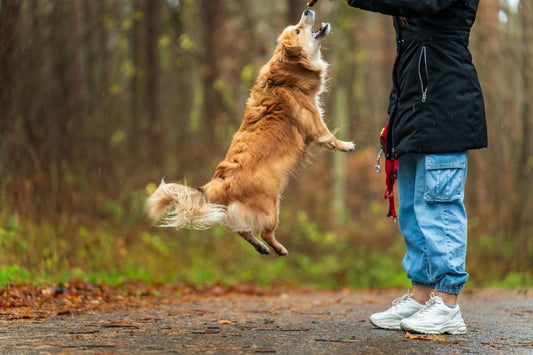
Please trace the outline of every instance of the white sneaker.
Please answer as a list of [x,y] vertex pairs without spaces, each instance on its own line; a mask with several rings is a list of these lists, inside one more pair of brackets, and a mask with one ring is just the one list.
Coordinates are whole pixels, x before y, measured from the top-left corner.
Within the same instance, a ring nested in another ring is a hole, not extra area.
[[451,308],[446,305],[440,297],[436,296],[432,293],[430,300],[427,301],[425,307],[410,317],[402,320],[400,323],[402,329],[411,332],[429,334],[442,334],[446,333],[451,334],[465,334],[467,329],[462,317],[459,305],[454,308]]
[[400,330],[400,321],[411,316],[424,307],[424,306],[413,299],[409,289],[406,294],[394,300],[391,307],[387,310],[383,312],[375,313],[370,316],[370,322],[375,326],[379,328]]

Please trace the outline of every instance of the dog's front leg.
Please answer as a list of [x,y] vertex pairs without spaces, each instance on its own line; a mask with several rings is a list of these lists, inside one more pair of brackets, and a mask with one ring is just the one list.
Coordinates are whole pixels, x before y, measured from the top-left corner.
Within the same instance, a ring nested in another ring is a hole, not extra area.
[[353,151],[355,148],[355,144],[352,142],[343,141],[336,139],[332,133],[329,134],[318,138],[317,141],[319,144],[324,146],[329,149],[333,150],[337,150],[346,152]]
[[329,149],[334,150],[338,150],[347,152],[355,150],[355,144],[352,142],[348,142],[339,140],[335,137],[333,133],[331,133],[325,124],[321,119],[317,126],[317,130],[315,138],[316,142],[324,146]]
[[263,243],[254,237],[252,233],[250,232],[238,232],[238,234],[255,247],[255,248],[259,253],[264,254],[270,254],[270,251],[268,247]]
[[342,141],[336,138],[329,130],[323,122],[320,132],[321,134],[317,137],[316,141],[321,145],[329,149],[334,150],[339,150],[345,152],[350,152],[355,149],[355,144],[352,142],[348,142]]

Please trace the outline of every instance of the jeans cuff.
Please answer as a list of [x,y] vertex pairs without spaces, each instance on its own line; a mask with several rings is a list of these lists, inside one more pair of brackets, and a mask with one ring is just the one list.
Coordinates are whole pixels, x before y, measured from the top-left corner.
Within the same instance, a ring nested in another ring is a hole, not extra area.
[[456,286],[451,286],[441,285],[437,285],[436,288],[437,291],[440,292],[456,295],[459,295],[463,286],[464,285]]

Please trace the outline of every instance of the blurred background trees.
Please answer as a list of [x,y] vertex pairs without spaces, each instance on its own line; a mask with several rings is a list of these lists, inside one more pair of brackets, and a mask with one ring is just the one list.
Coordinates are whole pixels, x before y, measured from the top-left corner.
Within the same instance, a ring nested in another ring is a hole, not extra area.
[[[277,36],[286,25],[297,22],[307,1],[215,0],[55,0],[0,0],[0,268],[13,270],[13,265],[32,272],[57,273],[72,269],[84,272],[141,270],[147,277],[191,281],[319,282],[322,277],[325,286],[402,286],[400,261],[404,250],[397,226],[385,218],[387,203],[382,199],[384,176],[374,172],[380,130],[385,122],[395,48],[391,18],[351,9],[342,1],[320,1],[315,7],[318,21],[330,22],[334,29],[323,45],[323,56],[330,64],[329,91],[323,96],[329,128],[340,127],[339,136],[357,142],[357,152],[346,154],[317,151],[288,187],[283,201],[279,239],[294,253],[286,259],[262,258],[225,229],[201,232],[167,231],[151,228],[143,213],[143,200],[164,175],[167,181],[184,179],[195,187],[208,181],[241,121],[245,99],[259,69],[271,56]],[[533,87],[533,4],[529,1],[483,0],[480,6],[470,45],[484,91],[489,130],[489,148],[471,152],[466,202],[470,218],[468,266],[473,281],[482,284],[508,278],[518,283],[533,282],[533,201],[528,190],[533,177],[532,109]],[[287,270],[303,270],[301,275],[286,280]],[[247,254],[246,260],[235,260],[236,253]],[[228,256],[222,256],[219,248],[226,248]],[[270,276],[260,273],[266,268]]]

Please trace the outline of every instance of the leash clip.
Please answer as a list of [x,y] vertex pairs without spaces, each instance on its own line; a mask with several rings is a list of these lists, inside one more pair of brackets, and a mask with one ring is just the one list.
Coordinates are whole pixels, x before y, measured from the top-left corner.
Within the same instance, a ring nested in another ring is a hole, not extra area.
[[375,167],[377,173],[380,173],[382,169],[381,170],[380,161],[381,157],[384,151],[383,148],[381,148],[377,156],[377,159]]

